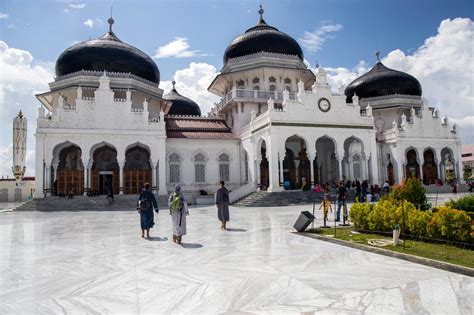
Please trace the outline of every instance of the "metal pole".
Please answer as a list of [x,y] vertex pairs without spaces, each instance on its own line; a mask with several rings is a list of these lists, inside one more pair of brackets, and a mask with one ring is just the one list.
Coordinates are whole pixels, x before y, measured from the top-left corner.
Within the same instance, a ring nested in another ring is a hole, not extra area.
[[403,235],[405,226],[405,222],[404,205],[404,201],[402,198],[402,234],[403,248],[405,251],[406,244],[405,246],[406,241]]
[[[315,206],[316,200],[313,200],[313,210],[312,212],[314,218],[315,216]],[[313,218],[312,223],[312,229],[314,229],[314,221],[315,221]]]

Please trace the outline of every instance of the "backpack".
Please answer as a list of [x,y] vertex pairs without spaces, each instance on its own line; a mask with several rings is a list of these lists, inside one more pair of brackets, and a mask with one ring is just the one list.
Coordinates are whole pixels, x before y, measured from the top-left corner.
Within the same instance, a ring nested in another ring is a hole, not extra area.
[[151,204],[150,202],[147,198],[142,196],[142,198],[141,198],[139,203],[139,207],[141,211],[145,211],[149,210],[150,206],[151,208]]
[[182,206],[182,203],[180,194],[173,193],[173,196],[171,202],[171,211],[175,212],[181,210]]

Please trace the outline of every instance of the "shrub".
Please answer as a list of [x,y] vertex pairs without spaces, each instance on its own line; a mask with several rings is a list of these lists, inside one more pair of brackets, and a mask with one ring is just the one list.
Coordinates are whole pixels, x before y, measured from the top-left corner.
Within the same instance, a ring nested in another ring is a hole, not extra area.
[[410,178],[402,185],[394,186],[394,187],[389,195],[389,199],[399,202],[403,200],[407,201],[413,204],[418,208],[422,210],[426,210],[429,209],[429,205],[427,202],[426,194],[426,190],[420,181],[414,178]]
[[427,231],[430,236],[434,238],[439,238],[456,241],[467,242],[471,241],[471,218],[465,213],[463,211],[452,209],[448,206],[441,206],[436,209],[437,210],[433,215],[428,225],[428,229]]
[[369,203],[356,203],[351,206],[349,215],[351,220],[354,224],[355,229],[369,229],[368,220],[369,215],[372,210],[373,210],[374,206],[373,204]]
[[412,209],[414,210],[409,211],[407,217],[407,226],[409,233],[413,235],[418,237],[422,237],[427,236],[428,226],[432,216],[432,213],[427,211],[421,211],[416,209]]
[[464,196],[456,200],[451,200],[445,204],[448,206],[453,209],[461,210],[470,212],[474,212],[474,194],[470,194],[465,196]]

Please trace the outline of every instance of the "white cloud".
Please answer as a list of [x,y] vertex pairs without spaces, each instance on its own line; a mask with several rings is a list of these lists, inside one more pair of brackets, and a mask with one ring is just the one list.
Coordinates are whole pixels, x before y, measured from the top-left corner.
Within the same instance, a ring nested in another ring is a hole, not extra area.
[[[432,107],[437,107],[443,116],[446,115],[452,118],[452,121],[458,124],[463,143],[474,142],[473,136],[474,124],[474,62],[473,58],[474,44],[472,40],[474,36],[474,28],[473,21],[468,18],[445,19],[439,25],[437,34],[425,40],[424,44],[419,47],[411,54],[406,54],[398,49],[389,53],[382,61],[388,67],[409,73],[418,79],[423,89],[423,95]],[[353,69],[339,68],[328,68],[328,80],[337,86],[341,83],[345,85],[368,70],[362,62]]]
[[6,19],[10,16],[8,14],[0,12],[0,19]]
[[89,18],[90,19],[88,19],[82,23],[84,24],[84,25],[90,28],[93,28],[94,24],[94,21]]
[[68,5],[70,6],[69,7],[73,9],[84,9],[86,5],[86,3],[75,3],[77,4],[72,3]]
[[35,62],[31,53],[25,50],[9,47],[5,42],[0,41],[0,80],[0,125],[0,161],[0,175],[4,176],[11,175],[12,158],[11,154],[12,132],[11,128],[13,119],[21,108],[28,121],[28,130],[27,143],[28,151],[26,164],[28,175],[34,175],[34,132],[36,125],[37,108],[39,107],[39,103],[33,94],[47,90],[49,82],[53,81],[53,63],[45,63],[42,64]]
[[302,37],[298,38],[298,39],[302,44],[305,49],[311,53],[314,53],[320,50],[325,41],[329,38],[333,38],[334,37],[328,34],[333,33],[340,31],[344,27],[340,24],[324,24],[317,27],[313,32],[305,31]]
[[[191,62],[187,68],[176,71],[173,78],[176,82],[176,88],[180,94],[189,98],[196,102],[200,106],[202,114],[205,116],[219,99],[220,98],[208,92],[207,88],[218,73],[214,66],[206,63],[199,63]],[[159,86],[165,90],[165,94],[171,90],[172,86],[171,81],[162,81]]]
[[175,37],[175,39],[167,44],[158,48],[155,53],[154,58],[158,59],[163,58],[173,57],[180,58],[200,56],[204,56],[207,54],[203,54],[198,50],[189,50],[190,46],[186,37]]

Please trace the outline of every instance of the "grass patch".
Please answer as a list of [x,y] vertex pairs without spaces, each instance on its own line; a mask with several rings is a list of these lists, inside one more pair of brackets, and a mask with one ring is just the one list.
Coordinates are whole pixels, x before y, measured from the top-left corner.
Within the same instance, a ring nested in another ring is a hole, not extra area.
[[[404,250],[403,245],[397,246],[390,245],[381,248],[396,252],[403,253],[449,263],[470,268],[474,268],[474,251],[472,250],[459,248],[452,245],[427,243],[419,241],[406,240],[405,248]],[[342,240],[349,241],[360,244],[370,246],[367,242],[370,239],[384,239],[391,240],[391,238],[373,234],[353,232],[351,227],[346,228],[337,228],[336,235],[334,238],[334,228],[326,229],[317,228],[308,230],[307,232],[317,234]]]

